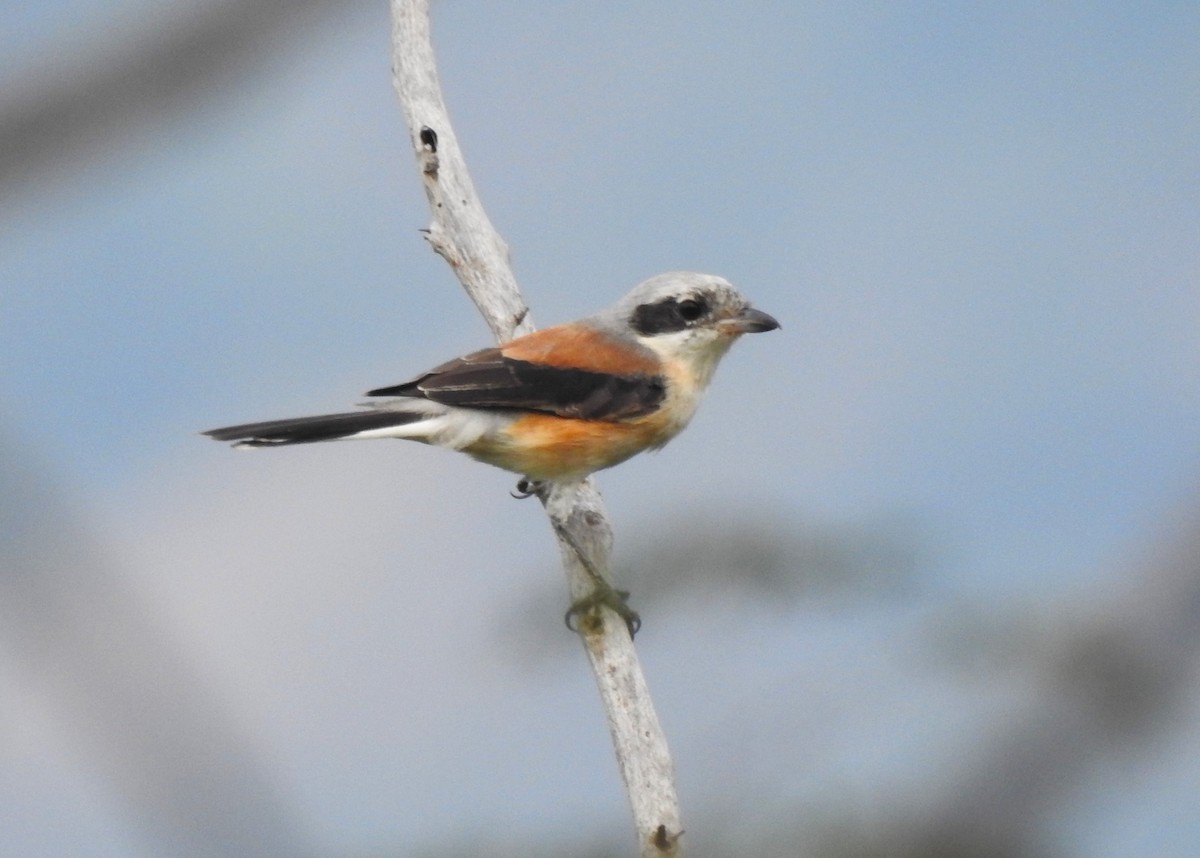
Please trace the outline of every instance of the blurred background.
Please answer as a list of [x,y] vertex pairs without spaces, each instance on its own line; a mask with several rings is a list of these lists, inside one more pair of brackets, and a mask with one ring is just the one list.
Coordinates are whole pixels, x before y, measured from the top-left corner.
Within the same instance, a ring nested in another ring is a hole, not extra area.
[[[690,856],[1193,856],[1200,853],[1200,203],[1200,6],[1193,4],[436,2],[433,27],[447,100],[485,206],[508,242],[536,320],[545,325],[594,311],[657,271],[687,267],[726,275],[784,327],[733,350],[691,429],[666,449],[600,476],[615,528],[621,577],[646,621],[638,645],[676,759]],[[240,454],[196,435],[215,425],[328,411],[489,340],[486,328],[419,232],[429,221],[391,79],[387,4],[355,2],[8,0],[0,24],[0,854],[28,856],[599,856],[631,854],[631,823],[580,644],[561,625],[567,595],[553,538],[538,503],[510,500],[513,476],[417,444],[344,444]]]

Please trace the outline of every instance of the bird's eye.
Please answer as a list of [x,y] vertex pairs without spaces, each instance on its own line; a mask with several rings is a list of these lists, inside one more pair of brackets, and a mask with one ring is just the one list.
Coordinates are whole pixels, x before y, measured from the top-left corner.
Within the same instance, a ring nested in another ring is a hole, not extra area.
[[702,300],[688,299],[680,302],[677,306],[680,316],[686,321],[694,321],[700,318],[708,308]]

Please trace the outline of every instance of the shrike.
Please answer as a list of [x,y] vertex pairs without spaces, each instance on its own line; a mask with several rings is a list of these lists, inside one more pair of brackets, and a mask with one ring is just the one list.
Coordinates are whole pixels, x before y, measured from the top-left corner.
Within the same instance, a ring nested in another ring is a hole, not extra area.
[[730,283],[720,277],[692,272],[669,272],[644,281],[613,306],[577,321],[548,328],[449,361],[401,384],[370,390],[368,396],[391,397],[355,411],[237,425],[211,430],[203,434],[238,447],[266,447],[345,439],[401,438],[461,451],[478,460],[523,475],[522,486],[579,481],[591,473],[620,463],[641,451],[661,448],[690,422],[721,358],[740,335],[778,329],[777,320],[753,307]]
[[716,276],[673,271],[643,282],[614,306],[579,321],[553,326],[445,363],[405,383],[371,390],[367,395],[392,398],[356,411],[245,424],[210,430],[203,434],[239,447],[265,447],[344,439],[403,438],[452,449],[536,481],[574,481],[619,463],[644,450],[660,448],[681,431],[691,419],[721,357],[740,335],[777,329],[777,320],[753,307],[726,281]]

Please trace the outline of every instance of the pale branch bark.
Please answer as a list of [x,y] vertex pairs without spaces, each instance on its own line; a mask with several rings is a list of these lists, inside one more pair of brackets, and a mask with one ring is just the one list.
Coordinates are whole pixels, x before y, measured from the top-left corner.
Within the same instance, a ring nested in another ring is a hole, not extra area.
[[[394,81],[406,115],[410,135],[433,216],[427,237],[435,250],[446,259],[500,342],[535,329],[511,268],[508,248],[486,216],[472,183],[442,98],[430,36],[428,0],[392,0]],[[626,625],[610,608],[601,608],[598,622],[580,621],[579,627],[607,716],[620,771],[629,796],[641,855],[648,858],[679,855],[680,816],[674,783],[673,763]],[[595,587],[589,569],[609,578],[612,534],[602,500],[591,478],[581,484],[557,485],[540,494],[558,540],[573,600],[588,594]]]
[[393,63],[394,81],[401,100],[433,218],[426,237],[432,246],[449,264],[500,343],[535,329],[511,267],[508,247],[489,220],[477,196],[442,97],[430,35],[427,2],[393,2]]

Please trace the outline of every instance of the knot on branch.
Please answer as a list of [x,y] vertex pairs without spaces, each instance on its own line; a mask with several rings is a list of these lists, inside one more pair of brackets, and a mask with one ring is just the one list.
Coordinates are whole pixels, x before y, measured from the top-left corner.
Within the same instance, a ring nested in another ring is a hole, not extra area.
[[419,133],[419,138],[423,147],[431,153],[437,153],[437,134],[433,129],[428,126],[422,126]]
[[437,156],[438,146],[438,137],[436,132],[428,126],[422,126],[418,135],[421,145],[420,149],[423,173],[428,176],[435,176],[439,168],[439,160]]
[[665,824],[660,824],[655,831],[652,838],[652,843],[653,847],[665,856],[671,856],[676,854],[676,849],[679,839],[684,832],[681,830],[675,833],[669,833]]

